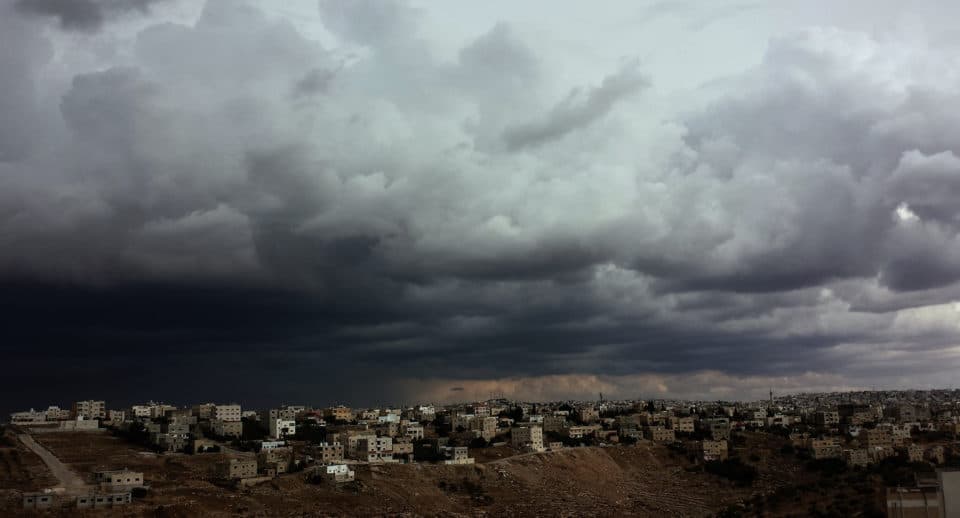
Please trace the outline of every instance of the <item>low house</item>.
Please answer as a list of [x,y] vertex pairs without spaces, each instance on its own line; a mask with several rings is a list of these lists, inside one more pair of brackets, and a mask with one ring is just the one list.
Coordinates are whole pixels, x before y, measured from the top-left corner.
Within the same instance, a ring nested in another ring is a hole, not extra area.
[[76,507],[79,509],[100,509],[109,508],[126,505],[131,503],[132,499],[130,490],[124,492],[92,493],[85,495],[78,496],[76,499]]
[[33,492],[29,493],[24,493],[22,497],[22,505],[23,509],[35,509],[37,510],[48,509],[52,507],[55,502],[53,493]]
[[252,478],[257,476],[258,464],[256,460],[248,459],[231,459],[218,465],[218,474],[221,478],[233,480],[238,479]]
[[139,487],[144,485],[144,477],[142,472],[137,472],[124,469],[122,470],[95,471],[95,481],[103,490],[128,490],[134,487]]
[[451,465],[455,465],[474,464],[475,459],[469,457],[469,452],[467,447],[443,447],[441,451],[445,458],[444,464]]

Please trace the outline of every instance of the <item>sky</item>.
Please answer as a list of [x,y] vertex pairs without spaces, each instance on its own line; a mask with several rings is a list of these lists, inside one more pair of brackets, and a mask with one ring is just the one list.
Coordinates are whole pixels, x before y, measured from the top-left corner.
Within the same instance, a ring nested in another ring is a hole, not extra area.
[[0,0],[0,355],[0,409],[7,411],[96,397],[118,406],[145,400],[364,405],[459,401],[499,396],[536,400],[607,398],[752,399],[775,393],[883,388],[957,387],[960,380],[960,36],[955,26],[960,4],[951,1],[823,0],[488,1],[430,0]]

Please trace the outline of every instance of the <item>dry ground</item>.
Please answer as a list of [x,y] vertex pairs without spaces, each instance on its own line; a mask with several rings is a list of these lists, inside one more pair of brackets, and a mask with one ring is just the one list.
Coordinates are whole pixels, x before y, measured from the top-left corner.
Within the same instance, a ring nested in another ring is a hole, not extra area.
[[[236,490],[218,485],[212,474],[213,466],[229,454],[157,455],[105,433],[58,433],[36,435],[36,439],[91,483],[94,470],[127,468],[143,472],[151,490],[148,496],[115,515],[138,516],[271,516],[279,514],[326,516],[354,515],[449,516],[668,516],[706,516],[761,490],[777,487],[790,477],[795,466],[781,459],[757,459],[763,475],[754,488],[738,488],[715,476],[685,469],[690,465],[685,457],[657,444],[643,443],[637,446],[576,448],[550,453],[517,455],[508,447],[486,449],[480,457],[482,463],[471,466],[451,466],[423,464],[358,467],[356,482],[338,487],[308,485],[300,474],[291,474],[250,489]],[[0,515],[12,513],[16,507],[7,507]],[[39,488],[47,481],[30,487]]]

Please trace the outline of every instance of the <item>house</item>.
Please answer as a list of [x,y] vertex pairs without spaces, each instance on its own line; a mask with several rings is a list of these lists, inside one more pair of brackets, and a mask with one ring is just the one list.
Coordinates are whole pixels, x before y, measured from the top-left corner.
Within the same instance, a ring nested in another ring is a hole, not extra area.
[[54,503],[54,496],[52,493],[34,492],[23,493],[22,500],[22,505],[23,509],[35,509],[37,510],[48,509],[52,507]]
[[578,416],[581,423],[588,424],[595,422],[600,418],[599,411],[591,407],[587,407],[578,409]]
[[542,427],[545,432],[551,432],[560,433],[566,428],[567,424],[565,417],[561,416],[549,415],[543,417]]
[[388,437],[364,436],[357,440],[357,458],[371,463],[393,462],[393,451],[392,438]]
[[842,449],[837,439],[833,437],[825,437],[827,438],[814,439],[810,439],[808,443],[814,459],[820,459],[841,458],[842,454]]
[[864,467],[870,464],[871,458],[867,449],[861,448],[857,449],[846,449],[842,451],[842,457],[848,466],[855,467]]
[[441,451],[444,456],[444,464],[451,465],[455,465],[474,464],[475,459],[469,457],[468,448],[466,447],[448,447],[450,446],[441,448]]
[[404,437],[412,441],[420,440],[424,438],[424,428],[422,424],[418,422],[407,422],[405,423],[401,423],[400,430],[400,434]]
[[316,457],[316,460],[324,464],[330,464],[341,463],[344,458],[344,446],[338,442],[330,443],[323,442],[315,446],[312,451]]
[[257,476],[258,465],[257,460],[247,459],[231,459],[218,465],[218,473],[221,478],[233,480],[238,479],[253,478]]
[[728,457],[728,444],[726,440],[705,440],[700,442],[700,448],[704,461],[726,460]]
[[655,442],[671,442],[675,441],[675,430],[656,426],[648,426],[644,428],[644,434],[646,438]]
[[110,508],[130,504],[132,499],[130,490],[122,492],[98,493],[96,492],[76,497],[76,507],[79,509],[99,509]]
[[296,425],[294,420],[290,419],[285,419],[277,417],[272,417],[269,422],[269,436],[274,439],[282,439],[296,434]]
[[257,466],[259,471],[272,473],[274,475],[279,475],[288,472],[292,460],[293,452],[292,448],[285,447],[263,450],[257,454]]
[[861,433],[861,441],[864,446],[868,448],[873,448],[877,447],[886,448],[892,448],[894,444],[892,435],[889,430],[880,428],[865,430]]
[[686,417],[671,416],[667,420],[667,426],[672,429],[676,433],[693,433],[695,429],[695,421],[693,417],[686,416]]
[[513,447],[518,450],[540,452],[544,451],[543,436],[543,429],[539,426],[523,426],[511,428],[511,442]]
[[349,468],[346,464],[332,464],[324,467],[324,471],[323,471],[325,480],[334,484],[341,483],[350,482],[355,480],[355,472]]
[[915,444],[911,444],[906,447],[907,458],[909,462],[923,462],[923,448],[919,445]]
[[103,490],[120,490],[124,489],[128,490],[133,487],[139,487],[144,485],[144,477],[142,472],[137,472],[123,469],[121,470],[114,470],[96,471],[94,474],[95,481]]
[[335,421],[342,421],[349,422],[354,420],[354,416],[352,411],[349,407],[341,406],[332,407],[325,409],[324,414],[325,418]]
[[831,411],[823,410],[821,411],[817,411],[814,415],[814,424],[819,427],[824,428],[836,428],[840,423],[840,417],[838,411]]

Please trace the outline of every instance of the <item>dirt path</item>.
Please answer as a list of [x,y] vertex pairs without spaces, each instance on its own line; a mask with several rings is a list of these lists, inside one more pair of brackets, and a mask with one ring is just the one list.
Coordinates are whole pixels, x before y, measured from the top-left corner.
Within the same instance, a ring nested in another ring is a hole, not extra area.
[[87,492],[88,488],[81,477],[63,463],[54,455],[48,450],[34,440],[33,437],[27,434],[20,434],[18,437],[21,442],[42,459],[53,475],[57,478],[67,494],[81,494]]

